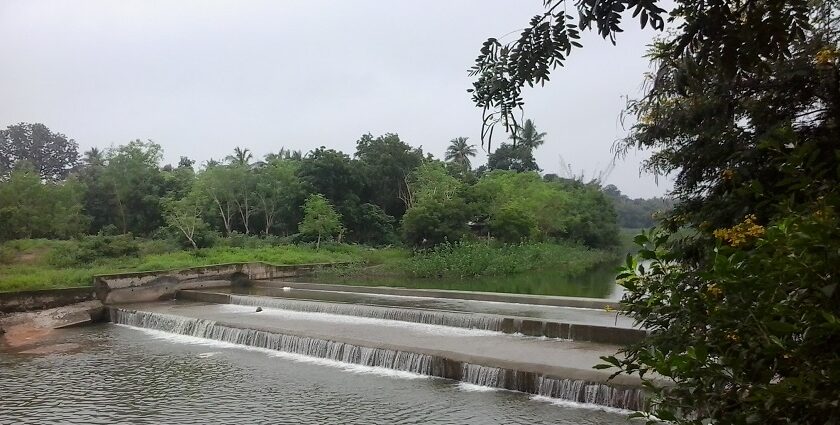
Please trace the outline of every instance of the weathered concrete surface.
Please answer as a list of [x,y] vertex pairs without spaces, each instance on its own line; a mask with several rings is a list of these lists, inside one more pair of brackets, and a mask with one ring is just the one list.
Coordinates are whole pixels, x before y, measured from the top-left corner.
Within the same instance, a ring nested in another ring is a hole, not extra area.
[[[123,308],[213,321],[224,326],[340,342],[359,346],[425,354],[458,363],[466,363],[504,369],[537,375],[604,383],[611,374],[609,370],[596,370],[591,367],[602,362],[599,356],[614,355],[620,347],[614,345],[551,339],[529,338],[503,334],[461,330],[450,332],[431,326],[396,326],[385,320],[379,321],[337,320],[329,315],[270,310],[257,313],[250,306],[220,305],[194,302],[166,301],[154,303],[109,306],[109,308]],[[641,382],[635,377],[620,375],[610,382],[615,385],[638,386]]]
[[[622,345],[639,341],[646,336],[646,332],[640,329],[610,326],[601,326],[584,323],[558,321],[527,317],[452,310],[437,308],[420,308],[408,306],[396,306],[392,307],[372,304],[311,300],[291,298],[299,302],[330,305],[358,305],[373,309],[390,309],[411,310],[466,315],[473,315],[500,318],[502,325],[501,332],[513,334],[518,333],[529,336],[545,336],[551,338],[569,339],[575,341],[587,341]],[[176,299],[222,304],[230,303],[230,294],[226,292],[210,290],[184,290],[178,292]],[[255,301],[255,305],[266,307],[271,307],[270,303],[260,304],[259,299],[286,298],[282,297],[250,296]],[[580,316],[582,311],[572,311],[571,313]],[[592,318],[591,314],[583,317]],[[554,307],[558,309],[565,309],[562,307]],[[592,314],[602,314],[600,311]],[[388,315],[394,317],[397,315]]]
[[97,298],[105,303],[146,302],[173,297],[176,291],[185,289],[210,288],[242,283],[246,284],[256,280],[285,278],[311,272],[317,268],[330,266],[333,264],[276,265],[260,262],[211,265],[191,268],[168,270],[102,275],[94,276],[94,290]]
[[53,347],[54,336],[63,328],[88,324],[106,319],[104,306],[99,300],[93,300],[45,310],[12,313],[0,317],[0,327],[4,332],[0,333],[0,351],[5,350],[17,351],[32,354],[41,354],[60,351],[65,352],[72,348],[65,344],[59,347]]
[[573,307],[472,300],[423,296],[394,295],[370,292],[364,293],[292,288],[273,285],[263,286],[261,282],[249,287],[223,288],[214,289],[213,292],[228,292],[241,295],[255,295],[345,303],[362,304],[473,312],[509,316],[538,318],[558,322],[627,328],[637,328],[632,318],[623,315],[616,311],[609,311],[603,308],[592,309]]
[[614,301],[595,298],[551,296],[488,292],[424,289],[372,286],[360,286],[333,284],[293,282],[279,280],[275,281],[259,282],[259,286],[274,287],[288,287],[298,289],[307,289],[331,291],[423,297],[442,298],[510,303],[516,303],[540,305],[595,309],[602,309],[606,308],[617,309],[620,305]]
[[94,299],[93,287],[82,287],[54,289],[11,292],[0,292],[0,313],[6,313],[45,309],[58,307],[77,303]]

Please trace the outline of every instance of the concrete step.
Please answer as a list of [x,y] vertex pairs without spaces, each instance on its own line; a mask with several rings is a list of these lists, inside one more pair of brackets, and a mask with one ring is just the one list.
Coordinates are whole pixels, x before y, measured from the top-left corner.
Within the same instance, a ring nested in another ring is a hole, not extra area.
[[[552,314],[561,320],[509,314],[511,311],[528,312],[522,305],[507,306],[507,310],[497,303],[475,302],[459,302],[458,309],[448,309],[451,303],[435,305],[432,299],[420,304],[415,300],[397,300],[410,302],[385,304],[360,302],[356,299],[344,301],[323,301],[325,293],[329,298],[340,298],[346,294],[335,294],[328,291],[300,290],[277,290],[269,288],[252,288],[248,296],[221,290],[184,290],[177,294],[177,299],[225,304],[229,303],[290,310],[377,318],[469,328],[477,328],[513,334],[615,344],[626,344],[638,341],[646,335],[645,331],[630,327],[608,326],[585,323],[587,319],[604,321],[604,315],[611,315],[602,311],[593,311],[563,307],[538,307],[543,310],[553,309]],[[578,320],[563,320],[564,316],[570,316]],[[372,301],[384,301],[375,296]]]

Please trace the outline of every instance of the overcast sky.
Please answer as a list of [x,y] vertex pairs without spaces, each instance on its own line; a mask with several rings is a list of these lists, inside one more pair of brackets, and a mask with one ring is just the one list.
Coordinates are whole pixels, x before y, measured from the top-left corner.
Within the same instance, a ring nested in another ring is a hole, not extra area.
[[[524,28],[530,17],[541,10],[541,0],[399,1],[67,1],[0,1],[0,128],[20,121],[41,123],[76,140],[83,152],[93,146],[106,147],[136,139],[150,139],[164,146],[165,162],[176,162],[181,154],[201,162],[229,154],[235,145],[250,148],[258,158],[283,147],[307,151],[323,145],[352,154],[361,134],[398,133],[403,140],[441,158],[449,140],[462,135],[479,145],[481,115],[466,92],[471,83],[467,73],[484,39]],[[526,113],[547,136],[546,144],[536,151],[537,162],[546,173],[559,172],[561,156],[578,173],[584,169],[588,177],[607,167],[612,157],[611,145],[627,133],[618,120],[627,96],[639,97],[642,75],[649,68],[642,56],[654,33],[630,24],[616,47],[592,34],[585,34],[583,50],[574,51],[565,68],[556,70],[547,87],[526,91]],[[638,171],[643,154],[632,154],[618,164],[607,180],[632,197],[663,195],[671,186]]]

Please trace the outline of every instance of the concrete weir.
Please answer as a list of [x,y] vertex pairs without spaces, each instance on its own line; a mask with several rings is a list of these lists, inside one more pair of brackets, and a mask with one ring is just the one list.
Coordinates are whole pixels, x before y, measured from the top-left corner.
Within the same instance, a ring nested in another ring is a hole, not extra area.
[[337,264],[274,265],[262,262],[251,262],[249,263],[232,263],[180,269],[100,275],[94,277],[94,290],[96,297],[105,303],[145,302],[173,297],[176,291],[183,289],[226,287],[232,284],[246,284],[256,280],[288,278],[311,272],[317,268],[333,266]]
[[602,326],[537,318],[428,308],[418,308],[403,306],[389,306],[339,302],[329,302],[270,296],[259,296],[232,294],[210,290],[184,290],[177,293],[177,299],[226,304],[234,304],[306,312],[312,312],[374,318],[466,328],[482,329],[529,336],[557,338],[579,341],[587,341],[616,344],[624,344],[637,341],[645,336],[645,331],[639,329],[610,326]]
[[426,328],[393,326],[384,319],[381,323],[336,320],[326,316],[314,319],[299,312],[286,313],[276,316],[256,312],[244,306],[169,301],[154,304],[111,306],[108,313],[114,323],[254,347],[269,349],[367,366],[380,367],[457,380],[473,384],[537,394],[576,402],[589,403],[631,410],[644,409],[644,395],[635,379],[624,377],[606,383],[607,373],[591,369],[601,355],[614,354],[616,346],[566,341],[524,338],[502,334],[488,334],[475,330],[452,333],[431,325]]

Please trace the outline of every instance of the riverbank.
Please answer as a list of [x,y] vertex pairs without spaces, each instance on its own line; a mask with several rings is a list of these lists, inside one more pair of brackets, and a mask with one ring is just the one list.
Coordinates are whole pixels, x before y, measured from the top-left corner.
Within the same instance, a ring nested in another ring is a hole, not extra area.
[[[8,242],[0,246],[3,254],[0,263],[0,292],[76,287],[90,285],[95,275],[197,267],[213,264],[259,261],[275,264],[335,263],[340,262],[351,265],[334,270],[323,270],[316,275],[319,279],[360,284],[406,286],[405,282],[416,282],[417,287],[539,294],[592,296],[590,289],[576,294],[574,282],[561,285],[567,288],[558,292],[554,283],[561,276],[578,276],[606,264],[612,264],[617,257],[615,252],[591,249],[575,244],[535,244],[503,245],[474,242],[440,246],[436,249],[418,252],[399,247],[374,248],[358,245],[336,244],[323,245],[319,250],[307,245],[272,245],[257,238],[250,238],[240,246],[220,246],[197,250],[185,250],[165,245],[161,241],[114,237],[98,237],[92,240],[78,241],[27,240]],[[534,273],[550,272],[551,280],[532,278]],[[476,280],[476,278],[496,278],[495,282]],[[531,276],[517,281],[509,276]]]

